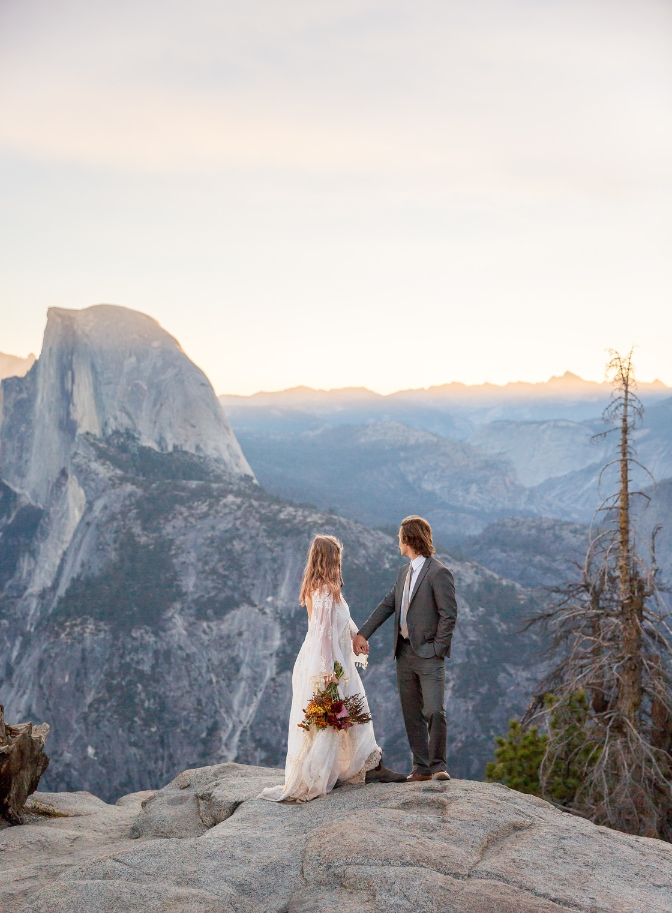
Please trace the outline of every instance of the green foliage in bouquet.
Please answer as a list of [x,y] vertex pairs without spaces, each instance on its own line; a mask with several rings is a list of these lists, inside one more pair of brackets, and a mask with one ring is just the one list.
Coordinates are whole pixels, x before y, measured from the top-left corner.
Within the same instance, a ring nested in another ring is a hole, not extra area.
[[304,710],[305,718],[298,726],[308,731],[313,727],[318,730],[324,730],[331,727],[339,731],[344,731],[357,724],[368,723],[372,719],[370,715],[365,709],[365,700],[363,696],[358,694],[343,698],[339,694],[338,685],[345,672],[340,663],[335,662],[332,678],[323,689],[316,689],[310,702]]

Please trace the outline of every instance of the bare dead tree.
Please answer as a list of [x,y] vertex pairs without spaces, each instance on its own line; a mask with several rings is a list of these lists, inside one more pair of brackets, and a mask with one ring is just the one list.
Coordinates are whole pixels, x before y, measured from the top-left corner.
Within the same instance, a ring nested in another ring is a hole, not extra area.
[[[562,770],[572,770],[576,789],[567,804],[593,821],[629,833],[672,840],[672,628],[659,583],[655,554],[656,529],[650,542],[644,542],[632,525],[632,498],[647,496],[633,489],[633,467],[646,471],[636,459],[632,434],[642,421],[643,407],[637,396],[632,352],[624,357],[612,351],[607,371],[615,389],[603,419],[612,427],[599,436],[618,435],[616,458],[603,468],[600,481],[611,466],[618,468],[618,484],[597,510],[591,529],[590,543],[579,581],[554,590],[550,608],[534,620],[550,627],[557,664],[538,687],[522,723],[544,722],[549,733],[546,753],[539,772],[543,791],[550,797]],[[580,716],[576,712],[578,695],[585,695]]]

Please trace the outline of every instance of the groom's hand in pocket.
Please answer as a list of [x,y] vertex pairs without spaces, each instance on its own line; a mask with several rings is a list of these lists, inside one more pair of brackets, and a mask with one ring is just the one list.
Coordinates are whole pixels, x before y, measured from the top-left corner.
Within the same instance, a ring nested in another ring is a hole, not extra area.
[[358,655],[364,654],[368,655],[369,651],[369,646],[368,641],[360,634],[356,634],[353,639],[353,649],[355,654]]

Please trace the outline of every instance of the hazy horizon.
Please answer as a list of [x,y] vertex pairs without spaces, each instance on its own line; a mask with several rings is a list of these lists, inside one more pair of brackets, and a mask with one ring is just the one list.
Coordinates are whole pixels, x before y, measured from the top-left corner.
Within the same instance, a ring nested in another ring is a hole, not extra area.
[[[604,378],[600,381],[590,380],[579,376],[568,370],[561,375],[553,375],[545,380],[539,381],[529,381],[521,379],[498,384],[487,381],[477,384],[468,384],[458,380],[447,381],[442,384],[438,384],[427,387],[405,388],[384,393],[361,386],[353,386],[330,388],[316,388],[301,384],[294,387],[271,390],[259,390],[249,394],[234,394],[221,391],[217,396],[248,398],[252,396],[258,396],[297,392],[303,390],[319,393],[357,392],[362,391],[384,397],[408,392],[438,390],[450,386],[463,387],[470,389],[481,387],[487,387],[502,390],[508,387],[523,386],[546,386],[555,381],[564,382],[568,375],[584,384],[610,386],[609,381]],[[638,387],[657,387],[672,391],[672,385],[667,385],[657,377],[651,381],[637,380]]]
[[[534,381],[523,379],[512,380],[499,384],[487,380],[480,383],[470,384],[457,379],[445,381],[439,384],[423,387],[401,388],[383,393],[371,388],[359,385],[325,388],[314,387],[304,384],[272,390],[262,389],[256,390],[251,393],[241,394],[214,390],[219,397],[240,398],[306,391],[318,393],[334,393],[363,392],[383,397],[392,396],[399,393],[417,392],[437,390],[447,387],[462,387],[468,390],[484,387],[500,390],[515,386],[532,387],[547,386],[555,381],[557,389],[578,382],[576,386],[589,385],[609,385],[605,377],[599,380],[584,378],[569,370],[561,374]],[[13,361],[18,360],[26,362],[39,357],[39,349],[37,355],[32,351],[26,356],[0,351],[0,379],[9,376],[23,376],[23,372],[17,375],[7,367],[5,360]],[[638,386],[646,388],[661,387],[672,391],[672,385],[668,385],[658,378],[651,380],[637,379]]]

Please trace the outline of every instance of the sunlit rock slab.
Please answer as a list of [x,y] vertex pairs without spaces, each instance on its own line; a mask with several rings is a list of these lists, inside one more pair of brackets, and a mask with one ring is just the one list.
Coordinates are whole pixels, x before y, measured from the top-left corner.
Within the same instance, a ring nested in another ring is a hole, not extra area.
[[[325,913],[337,910],[352,913],[554,913],[571,910],[583,913],[672,913],[672,847],[659,841],[622,835],[561,812],[544,802],[491,784],[454,780],[449,782],[342,787],[328,796],[306,804],[274,804],[257,798],[244,800],[230,816],[198,837],[152,838],[111,845],[98,861],[87,859],[32,895],[20,909],[34,913],[103,913],[107,911],[185,913],[213,911],[231,913]],[[186,772],[187,779],[199,780],[216,774],[221,787],[231,780],[264,780],[258,768],[247,771],[234,764],[228,771]],[[50,849],[47,843],[42,850],[34,849],[35,865],[50,865]],[[192,810],[183,804],[183,826],[186,834],[193,825]],[[268,785],[277,782],[278,771],[268,769]],[[52,829],[69,827],[72,822],[54,823]],[[179,814],[171,825],[178,834]]]

